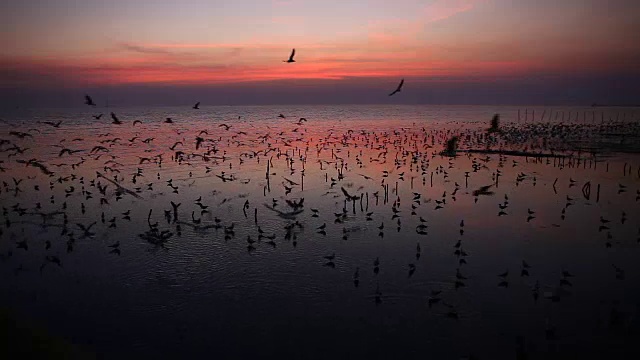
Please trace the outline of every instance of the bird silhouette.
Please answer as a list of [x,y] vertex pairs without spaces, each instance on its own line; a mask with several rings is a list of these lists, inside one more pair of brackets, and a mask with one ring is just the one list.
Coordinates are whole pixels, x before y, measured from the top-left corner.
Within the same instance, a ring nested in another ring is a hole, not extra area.
[[110,115],[113,121],[112,120],[112,124],[116,124],[119,125],[123,123],[118,119],[118,118],[114,112],[111,112]]
[[387,96],[392,96],[396,94],[397,93],[401,92],[404,83],[404,79],[402,79],[396,89]]
[[295,54],[295,48],[293,48],[291,53],[288,59],[289,60],[283,60],[283,62],[290,63],[291,63],[295,62],[294,58]]
[[90,106],[94,106],[95,108],[96,104],[93,101],[93,100],[89,95],[85,94],[85,104]]

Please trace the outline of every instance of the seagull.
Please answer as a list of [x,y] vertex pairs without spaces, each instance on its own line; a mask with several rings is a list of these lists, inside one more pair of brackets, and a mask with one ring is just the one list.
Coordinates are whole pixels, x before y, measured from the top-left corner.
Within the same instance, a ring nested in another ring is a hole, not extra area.
[[85,95],[85,104],[91,106],[96,106],[96,105],[93,101],[91,97],[89,95]]
[[395,94],[399,92],[401,92],[402,87],[404,83],[404,79],[402,79],[398,86],[393,92],[389,94],[389,96],[393,96]]
[[113,124],[122,124],[122,123],[117,117],[115,113],[111,112],[111,115],[110,113],[112,120],[113,118]]
[[499,114],[495,114],[492,119],[491,122],[491,126],[487,131],[490,133],[496,132],[500,132],[499,124],[500,120],[500,116]]
[[478,189],[472,192],[474,196],[487,195],[492,195],[495,193],[488,190],[494,185],[486,185],[488,186],[483,186]]
[[59,121],[56,123],[48,121],[46,121],[42,123],[55,127],[53,128],[57,128],[61,125],[61,121]]
[[292,49],[292,51],[288,60],[283,60],[283,62],[290,63],[291,63],[295,62],[294,58],[295,54],[295,49],[296,48]]
[[191,108],[195,109],[199,109],[200,102],[198,102]]

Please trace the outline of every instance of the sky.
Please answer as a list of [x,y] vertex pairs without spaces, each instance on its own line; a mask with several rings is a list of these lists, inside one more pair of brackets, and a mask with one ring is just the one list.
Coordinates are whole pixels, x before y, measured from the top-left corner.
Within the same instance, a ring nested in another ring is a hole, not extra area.
[[[526,104],[639,103],[640,50],[640,0],[394,0],[321,0],[235,0],[231,1],[203,0],[174,2],[163,0],[4,0],[0,6],[0,93],[2,105],[73,104],[86,92],[110,98],[112,102],[126,104],[170,104],[197,101],[207,104],[365,103]],[[403,92],[389,99],[387,95],[403,77],[406,83]],[[292,48],[296,48],[296,63],[284,63]]]

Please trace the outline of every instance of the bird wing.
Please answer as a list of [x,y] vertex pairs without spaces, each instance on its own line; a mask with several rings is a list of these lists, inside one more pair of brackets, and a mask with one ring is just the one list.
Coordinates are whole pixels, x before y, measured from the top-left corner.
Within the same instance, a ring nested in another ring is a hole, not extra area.
[[491,123],[491,128],[493,129],[497,129],[499,126],[499,115],[497,114],[492,118]]
[[295,47],[294,49],[293,47],[292,52],[289,59],[292,60],[293,60],[293,59],[295,55]]
[[396,90],[396,91],[400,91],[404,83],[404,79],[401,79],[401,81],[398,86]]
[[351,196],[346,190],[344,187],[341,187],[341,189],[343,193],[347,198],[351,198]]

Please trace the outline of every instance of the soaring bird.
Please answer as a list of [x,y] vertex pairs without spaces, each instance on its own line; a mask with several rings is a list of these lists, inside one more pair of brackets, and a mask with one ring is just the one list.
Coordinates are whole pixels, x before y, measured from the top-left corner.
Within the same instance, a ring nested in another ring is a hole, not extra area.
[[446,143],[446,148],[441,154],[449,156],[455,156],[458,147],[459,137],[457,136],[452,136]]
[[492,195],[495,193],[491,191],[488,190],[494,185],[486,185],[488,186],[483,186],[473,192],[473,196],[488,195]]
[[490,133],[496,132],[500,132],[499,124],[500,120],[500,116],[499,114],[495,114],[492,119],[491,122],[491,126],[487,131]]
[[53,128],[58,128],[60,126],[61,122],[62,121],[59,121],[56,123],[48,121],[46,121],[42,123],[55,127]]
[[93,117],[94,119],[99,120],[103,115],[104,114],[100,114],[98,115],[93,115]]
[[295,49],[296,48],[292,49],[292,51],[288,60],[283,60],[283,62],[290,63],[291,63],[295,62],[294,58],[295,54]]
[[89,95],[85,94],[85,104],[91,106],[96,106],[96,105],[93,101],[91,97]]
[[110,112],[112,113],[110,114],[112,119],[113,119],[113,124],[122,124],[122,123],[118,118],[114,112]]
[[193,109],[199,109],[200,102],[197,102],[193,107]]
[[403,88],[404,80],[405,79],[402,79],[398,86],[393,92],[389,94],[389,96],[393,96],[395,94],[399,92],[401,92],[402,86]]

